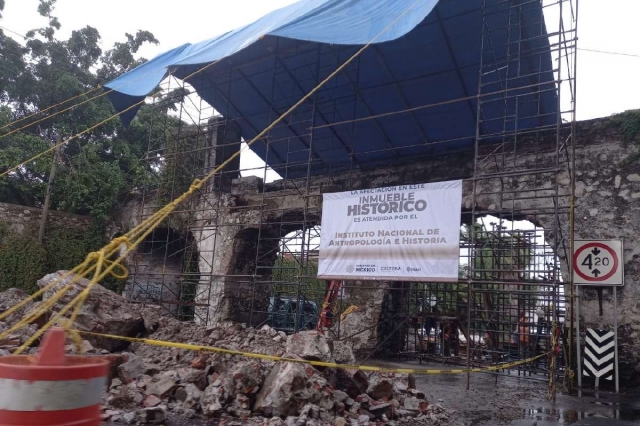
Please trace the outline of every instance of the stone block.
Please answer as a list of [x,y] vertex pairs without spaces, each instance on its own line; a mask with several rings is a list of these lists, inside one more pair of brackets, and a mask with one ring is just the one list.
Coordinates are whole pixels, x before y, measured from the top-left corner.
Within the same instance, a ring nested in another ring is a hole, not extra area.
[[171,392],[176,386],[176,382],[170,377],[166,376],[162,376],[157,382],[154,382],[149,385],[146,391],[146,395],[155,395],[162,398]]
[[125,363],[121,364],[117,367],[118,375],[123,384],[127,384],[132,382],[140,376],[145,373],[145,364],[142,358],[131,356],[129,360]]

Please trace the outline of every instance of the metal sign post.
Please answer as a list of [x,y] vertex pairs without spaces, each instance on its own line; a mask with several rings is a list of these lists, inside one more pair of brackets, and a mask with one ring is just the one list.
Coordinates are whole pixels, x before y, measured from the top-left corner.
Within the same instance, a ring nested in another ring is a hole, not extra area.
[[578,389],[582,387],[581,349],[580,328],[580,307],[579,303],[580,297],[579,296],[579,291],[574,301],[575,305],[576,328],[577,356],[577,365],[578,385]]
[[616,393],[619,393],[619,382],[618,359],[618,337],[617,314],[617,286],[614,286],[613,289],[614,316],[614,360],[615,366],[614,364],[615,378],[615,387]]
[[[613,287],[613,316],[615,388],[617,394],[619,390],[618,349],[617,295],[617,286],[624,286],[624,252],[623,241],[619,239],[610,240],[574,240],[573,267],[574,286],[608,286]],[[578,386],[582,387],[582,361],[580,331],[579,293],[575,301],[576,311],[577,361],[578,372]],[[600,378],[596,376],[596,389]]]

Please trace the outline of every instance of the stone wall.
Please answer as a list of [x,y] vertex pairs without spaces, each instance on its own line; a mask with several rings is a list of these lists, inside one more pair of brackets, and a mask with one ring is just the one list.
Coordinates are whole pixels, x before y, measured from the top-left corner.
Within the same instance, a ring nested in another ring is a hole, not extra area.
[[[555,137],[547,143],[519,140],[518,155],[492,154],[493,147],[483,147],[482,173],[486,177],[498,172],[507,164],[513,170],[525,170],[505,178],[488,178],[477,182],[476,197],[472,196],[473,156],[467,153],[444,156],[434,159],[366,170],[360,170],[312,178],[310,196],[301,197],[298,188],[302,182],[279,181],[264,185],[260,179],[253,177],[234,180],[230,193],[209,192],[194,201],[197,213],[193,229],[201,229],[194,234],[202,260],[200,266],[201,279],[198,302],[210,305],[205,310],[210,323],[227,319],[246,320],[249,304],[264,303],[264,297],[251,293],[251,282],[265,278],[251,276],[252,262],[249,257],[235,251],[250,247],[255,236],[251,229],[256,229],[261,224],[278,223],[286,213],[287,219],[304,217],[311,224],[320,224],[322,193],[355,189],[459,179],[464,179],[462,210],[488,213],[518,211],[517,219],[527,219],[545,229],[547,242],[561,244],[553,238],[559,236],[567,243],[569,226],[566,214],[556,223],[554,198],[557,192],[560,208],[568,207],[571,182],[568,166],[564,168],[556,164]],[[594,120],[578,124],[575,174],[576,238],[624,238],[626,286],[619,293],[620,366],[624,383],[640,382],[640,302],[640,264],[640,242],[636,236],[640,231],[640,162],[628,160],[635,149],[626,145],[621,135],[604,120]],[[599,316],[598,299],[594,291],[584,288],[579,291],[581,302],[581,326],[586,327],[612,327],[611,300],[606,290],[603,302],[604,316]],[[382,300],[388,295],[393,283],[365,283],[381,289],[362,298],[361,311],[350,316],[363,329],[363,322],[375,325],[382,313]],[[358,337],[362,348],[368,348],[380,341],[380,333],[386,332],[374,328]],[[566,252],[559,251],[564,280],[568,279]],[[263,225],[261,233],[269,233],[269,225]],[[358,299],[356,289],[349,298]],[[540,170],[532,175],[526,170]],[[123,217],[123,224],[133,222]]]
[[[576,188],[575,239],[624,239],[624,259],[625,287],[618,289],[618,318],[620,371],[622,383],[629,385],[640,385],[640,301],[640,205],[640,160],[636,158],[637,148],[622,142],[622,136],[606,125],[604,119],[581,123],[579,139],[584,146],[577,155]],[[579,292],[580,302],[581,326],[583,330],[587,327],[613,329],[612,289],[603,290],[603,315],[600,316],[598,293],[592,287],[582,287]]]
[[[0,222],[8,226],[11,231],[18,233],[36,231],[36,236],[39,228],[42,217],[42,210],[36,208],[4,203],[0,203]],[[91,217],[49,210],[47,217],[47,226],[58,227],[63,227],[81,229],[89,229],[91,222]]]

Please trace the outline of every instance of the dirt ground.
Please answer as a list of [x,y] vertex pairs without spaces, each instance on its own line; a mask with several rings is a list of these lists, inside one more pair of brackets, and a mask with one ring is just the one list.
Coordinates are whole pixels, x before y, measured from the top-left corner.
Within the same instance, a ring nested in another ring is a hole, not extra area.
[[[470,426],[500,425],[521,426],[549,426],[554,425],[597,426],[628,426],[640,424],[640,391],[624,391],[619,395],[609,392],[595,392],[585,390],[579,394],[571,395],[559,394],[555,404],[547,400],[547,383],[543,376],[527,378],[518,377],[518,372],[512,372],[510,376],[500,376],[485,374],[473,374],[470,378],[470,390],[466,390],[466,375],[430,375],[416,376],[416,387],[425,392],[427,400],[458,412],[465,423]],[[199,421],[170,416],[167,426],[215,426],[216,422]],[[439,364],[420,364],[412,362],[375,362],[376,364],[393,367],[442,368]],[[104,423],[109,426],[117,426],[123,423]]]

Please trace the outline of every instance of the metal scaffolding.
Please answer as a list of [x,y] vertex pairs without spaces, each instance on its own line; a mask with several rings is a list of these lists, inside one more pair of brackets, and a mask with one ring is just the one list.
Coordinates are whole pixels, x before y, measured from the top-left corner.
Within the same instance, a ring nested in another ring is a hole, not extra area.
[[[348,87],[351,95],[336,99],[326,98],[321,90],[260,140],[264,162],[243,153],[242,161],[228,166],[193,199],[178,208],[148,239],[130,260],[126,294],[133,302],[159,304],[167,314],[206,324],[223,317],[257,326],[265,324],[290,332],[315,327],[327,285],[317,277],[322,192],[367,188],[367,158],[388,157],[391,167],[409,167],[414,161],[397,160],[397,146],[358,151],[353,148],[361,122],[372,123],[384,140],[391,138],[384,123],[392,117],[403,116],[415,126],[415,144],[402,146],[402,150],[452,144],[456,149],[414,160],[426,167],[433,161],[459,162],[459,170],[414,175],[429,180],[463,179],[467,191],[462,216],[459,281],[455,283],[413,283],[345,282],[338,304],[332,336],[343,341],[376,328],[376,339],[357,354],[363,360],[375,355],[396,356],[468,366],[482,366],[527,358],[550,351],[550,333],[554,323],[562,329],[559,375],[571,361],[572,285],[568,272],[570,266],[576,85],[577,0],[503,0],[481,2],[482,37],[464,42],[480,46],[477,93],[452,94],[452,98],[421,105],[412,104],[400,86],[394,88],[407,108],[374,115],[359,90],[360,60],[356,60],[325,88]],[[140,218],[145,218],[189,187],[190,181],[208,173],[242,146],[239,129],[250,121],[222,116],[194,93],[193,87],[171,77],[162,83],[163,96],[146,107],[152,116],[146,160],[153,172],[135,197]],[[358,47],[318,45],[301,41],[290,41],[263,59],[269,92],[253,87],[268,108],[256,108],[255,114],[269,125],[287,109],[285,99],[305,94],[304,87],[316,85],[330,71],[319,69],[320,57],[333,57],[337,65],[356,51]],[[419,115],[462,104],[476,120],[475,134],[439,140],[420,124]],[[227,112],[235,109],[231,81],[242,80],[252,84],[240,64],[210,76],[196,76],[198,88],[207,85],[225,99]],[[376,322],[361,324],[362,331],[345,330],[339,314],[364,300],[379,298],[381,308]],[[550,369],[546,357],[518,369],[518,373],[543,379]],[[279,53],[301,57],[297,68],[283,62]],[[549,92],[557,97],[557,105],[550,110],[542,100]],[[293,137],[277,138],[280,125],[294,130]],[[381,58],[378,73],[391,73]],[[368,111],[354,111],[359,101]],[[233,180],[243,175],[242,186]],[[328,152],[333,160],[323,161]]]

